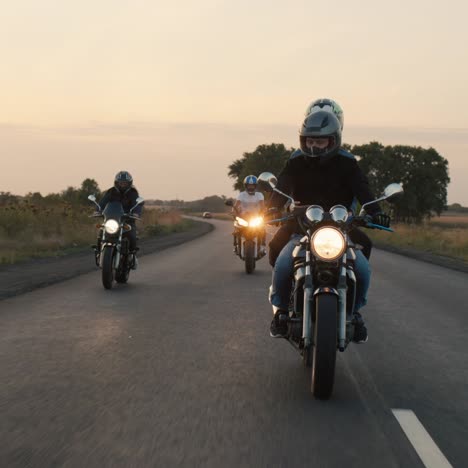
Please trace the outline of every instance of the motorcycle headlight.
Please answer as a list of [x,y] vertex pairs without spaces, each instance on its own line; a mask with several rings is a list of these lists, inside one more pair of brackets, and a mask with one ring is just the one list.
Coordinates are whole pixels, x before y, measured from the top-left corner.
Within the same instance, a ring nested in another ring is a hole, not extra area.
[[327,261],[334,261],[341,257],[344,254],[346,246],[344,235],[339,230],[329,227],[324,227],[317,230],[313,235],[311,241],[311,247],[314,254],[322,260]]
[[251,227],[260,227],[263,223],[263,218],[261,217],[257,217],[250,220],[249,225]]
[[105,222],[104,226],[107,233],[112,235],[117,233],[119,229],[119,224],[116,220],[110,219]]
[[239,225],[246,227],[250,224],[245,220],[239,217],[236,217],[236,221],[237,221]]

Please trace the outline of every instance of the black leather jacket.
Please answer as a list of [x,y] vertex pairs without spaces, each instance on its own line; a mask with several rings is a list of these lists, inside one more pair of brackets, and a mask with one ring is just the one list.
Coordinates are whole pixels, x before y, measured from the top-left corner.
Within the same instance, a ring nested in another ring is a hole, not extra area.
[[[324,163],[317,158],[313,158],[302,154],[295,154],[288,161],[279,175],[277,189],[291,196],[297,201],[304,205],[316,204],[321,206],[327,211],[336,204],[341,204],[351,210],[355,197],[362,204],[366,203],[375,199],[369,187],[367,178],[362,172],[356,159],[348,152],[340,150],[333,158]],[[285,203],[285,198],[274,192],[268,201],[268,207],[282,207]],[[378,204],[372,204],[366,211],[371,215],[380,211]]]
[[[136,188],[132,187],[122,193],[116,187],[112,187],[106,191],[103,196],[99,203],[101,210],[103,210],[107,204],[112,201],[120,201],[122,204],[125,212],[129,212],[129,210],[135,206],[139,194]],[[134,209],[133,213],[141,216],[142,210],[142,203]]]

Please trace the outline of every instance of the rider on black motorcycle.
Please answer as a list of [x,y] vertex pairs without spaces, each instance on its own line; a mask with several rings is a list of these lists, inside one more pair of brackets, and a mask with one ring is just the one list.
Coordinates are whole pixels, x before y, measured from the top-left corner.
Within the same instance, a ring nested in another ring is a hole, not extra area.
[[[325,110],[319,110],[308,115],[303,122],[300,132],[300,151],[291,157],[278,177],[278,189],[294,198],[298,204],[306,205],[317,204],[328,210],[334,205],[341,204],[351,211],[355,197],[362,205],[375,199],[369,188],[367,179],[360,169],[354,156],[341,148],[341,123],[335,113]],[[292,220],[287,225],[286,229],[293,233],[276,261],[273,273],[270,301],[273,306],[275,313],[270,329],[270,336],[275,337],[283,337],[287,332],[286,320],[282,320],[282,313],[287,316],[292,283],[293,267],[292,251],[300,238],[301,232],[296,222]],[[367,330],[359,311],[366,303],[370,277],[369,264],[362,252],[358,250],[356,254],[355,269],[358,287],[355,308],[356,322],[354,342],[367,342]],[[368,206],[367,211],[374,223],[389,227],[390,218],[382,213],[377,203]],[[285,202],[284,197],[275,192],[269,201],[269,208],[282,208]]]
[[[236,216],[244,217],[256,214],[256,215],[264,213],[264,197],[262,193],[256,191],[258,182],[257,177],[253,175],[248,175],[244,180],[245,191],[240,192],[233,207],[233,211]],[[262,251],[265,252],[266,248],[266,231],[264,230],[261,239],[259,239]],[[234,238],[234,247],[238,246],[238,233],[236,230],[233,234]]]
[[[285,224],[278,229],[269,244],[269,264],[273,267],[281,251],[288,242],[292,234],[294,234],[290,224]],[[340,122],[341,130],[343,132],[344,120],[344,114],[340,105],[334,100],[327,98],[321,98],[313,101],[308,105],[305,114],[306,117],[313,113],[321,110],[325,110],[334,113]],[[350,237],[353,242],[362,246],[362,252],[369,261],[372,248],[372,242],[366,233],[356,227],[349,233]],[[302,150],[298,148],[289,158],[294,158],[302,155]],[[341,154],[353,158],[355,157],[350,153],[340,149]],[[351,210],[354,211],[354,202]]]
[[[126,171],[121,171],[116,174],[114,181],[114,186],[107,190],[101,199],[98,203],[102,211],[109,202],[117,201],[121,202],[124,210],[127,213],[136,205],[139,194],[137,190],[133,185],[133,179],[130,173]],[[137,244],[137,236],[135,220],[133,219],[128,219],[127,223],[131,225],[132,229],[124,233],[123,235],[128,238],[129,242],[130,253],[133,254],[133,258],[132,269],[136,270],[138,263],[136,252],[138,251]],[[141,216],[143,204],[140,204],[134,209],[132,215]],[[100,252],[100,244],[102,236],[102,231],[99,232],[97,251]]]

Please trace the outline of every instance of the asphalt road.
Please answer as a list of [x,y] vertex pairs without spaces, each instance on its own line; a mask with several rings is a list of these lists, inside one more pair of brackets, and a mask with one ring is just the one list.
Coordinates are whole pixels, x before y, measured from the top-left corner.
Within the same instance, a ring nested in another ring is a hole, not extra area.
[[373,278],[366,314],[371,338],[366,345],[352,345],[338,358],[334,397],[328,402],[314,401],[309,391],[310,377],[293,348],[284,341],[270,339],[268,331],[271,313],[266,297],[271,273],[265,258],[252,276],[245,275],[241,261],[231,254],[231,224],[215,220],[216,230],[191,242],[143,258],[130,283],[107,292],[102,288],[98,271],[0,302],[0,467],[169,467],[174,466],[241,467],[424,467],[391,410],[397,408],[412,410],[447,460],[455,467],[468,467],[468,352],[465,344],[468,291],[468,275],[381,251],[372,254]]

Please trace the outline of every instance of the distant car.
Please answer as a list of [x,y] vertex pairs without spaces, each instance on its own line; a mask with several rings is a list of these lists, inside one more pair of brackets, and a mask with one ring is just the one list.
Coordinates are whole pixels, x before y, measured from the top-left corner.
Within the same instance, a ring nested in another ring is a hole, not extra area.
[[213,217],[211,213],[209,212],[203,212],[203,213],[202,217],[205,218],[211,218]]

